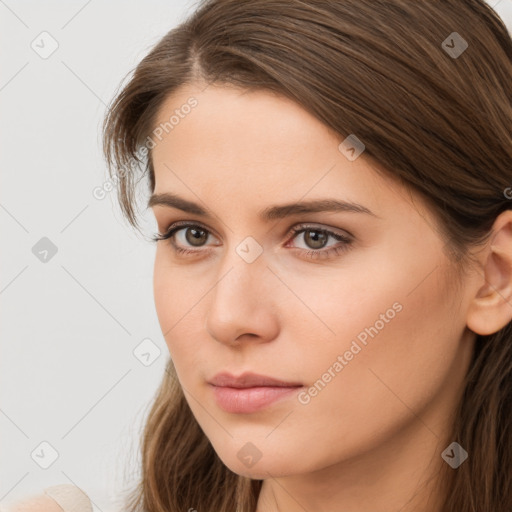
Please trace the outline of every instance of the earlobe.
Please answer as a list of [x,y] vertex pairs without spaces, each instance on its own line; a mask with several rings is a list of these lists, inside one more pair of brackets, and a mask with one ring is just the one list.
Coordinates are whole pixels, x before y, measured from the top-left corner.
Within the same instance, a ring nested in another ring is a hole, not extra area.
[[507,210],[498,216],[493,226],[493,234],[486,247],[482,252],[483,258],[480,274],[480,287],[471,302],[468,310],[467,323],[468,328],[480,335],[490,335],[505,327],[512,319],[512,210]]

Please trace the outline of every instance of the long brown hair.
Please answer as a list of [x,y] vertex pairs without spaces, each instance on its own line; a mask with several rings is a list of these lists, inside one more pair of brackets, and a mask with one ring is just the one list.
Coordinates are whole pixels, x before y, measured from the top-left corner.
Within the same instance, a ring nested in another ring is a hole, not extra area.
[[[354,134],[366,145],[364,154],[428,201],[459,270],[467,262],[468,246],[488,240],[495,217],[512,206],[506,190],[512,186],[512,39],[500,17],[482,0],[204,0],[186,20],[163,37],[135,69],[132,77],[111,102],[103,127],[103,146],[111,178],[115,181],[121,208],[132,226],[138,229],[136,201],[136,181],[147,175],[151,193],[156,185],[151,155],[156,115],[167,96],[186,83],[231,84],[247,90],[270,90],[292,99],[342,137]],[[149,414],[142,439],[142,480],[126,501],[127,511],[174,512],[191,510],[218,512],[254,512],[262,481],[235,475],[221,461],[188,408],[171,359]],[[469,458],[455,470],[449,469],[444,480],[448,490],[442,512],[510,512],[512,508],[512,328],[510,324],[490,336],[477,336],[473,358],[451,436],[469,453]]]

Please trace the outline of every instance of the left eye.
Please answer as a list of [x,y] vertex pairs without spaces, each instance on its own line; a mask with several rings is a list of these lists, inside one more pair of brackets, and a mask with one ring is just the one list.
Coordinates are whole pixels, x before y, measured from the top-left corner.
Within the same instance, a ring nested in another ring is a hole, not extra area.
[[[298,247],[292,247],[295,249],[301,249],[301,252],[306,252],[307,257],[317,257],[321,255],[329,254],[333,251],[338,252],[342,250],[346,250],[352,241],[348,236],[325,229],[313,226],[306,226],[302,225],[294,228],[287,235],[292,240],[302,233],[302,239],[306,246],[302,248]],[[203,246],[211,234],[209,230],[197,224],[174,224],[163,234],[158,234],[151,239],[154,241],[165,240],[169,240],[172,246],[178,254],[205,252],[199,248]],[[327,245],[329,238],[334,239],[342,244],[332,248],[333,244]],[[178,243],[174,240],[181,237]],[[327,250],[321,250],[326,247],[330,248]],[[197,249],[189,249],[194,246]]]
[[325,229],[315,228],[311,228],[294,229],[292,232],[294,238],[301,234],[303,242],[308,246],[303,248],[317,250],[324,248],[329,238],[339,241],[349,243],[350,240],[344,236]]

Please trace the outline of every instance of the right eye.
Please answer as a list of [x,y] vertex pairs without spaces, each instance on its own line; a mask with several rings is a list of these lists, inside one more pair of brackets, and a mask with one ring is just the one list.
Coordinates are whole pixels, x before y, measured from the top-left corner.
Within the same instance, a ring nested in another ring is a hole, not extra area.
[[[153,241],[168,240],[171,246],[177,253],[185,254],[204,252],[204,250],[199,249],[190,249],[190,247],[203,247],[203,245],[194,245],[197,243],[206,242],[211,232],[202,225],[186,222],[172,224],[163,234],[158,234],[152,238]],[[176,243],[177,234],[180,235],[180,244]]]

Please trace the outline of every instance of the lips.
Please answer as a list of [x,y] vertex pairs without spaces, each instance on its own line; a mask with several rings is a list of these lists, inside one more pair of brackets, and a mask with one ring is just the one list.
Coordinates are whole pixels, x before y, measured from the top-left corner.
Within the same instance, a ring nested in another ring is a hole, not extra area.
[[266,407],[279,400],[292,396],[293,393],[304,386],[300,383],[296,382],[288,382],[270,377],[248,372],[236,377],[228,373],[221,373],[216,375],[209,383],[218,406],[227,412],[239,414],[244,413],[254,413]]
[[267,376],[257,374],[251,372],[247,372],[237,377],[225,372],[218,374],[209,381],[210,384],[221,387],[242,388],[261,387],[298,387],[302,386],[302,383],[296,382],[286,382]]

